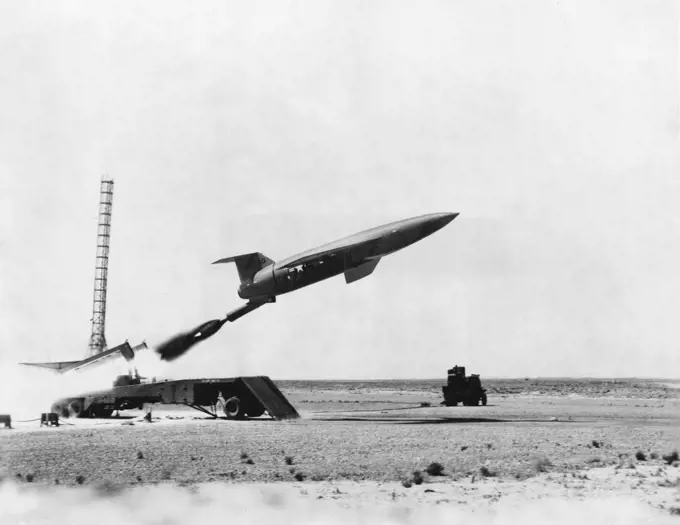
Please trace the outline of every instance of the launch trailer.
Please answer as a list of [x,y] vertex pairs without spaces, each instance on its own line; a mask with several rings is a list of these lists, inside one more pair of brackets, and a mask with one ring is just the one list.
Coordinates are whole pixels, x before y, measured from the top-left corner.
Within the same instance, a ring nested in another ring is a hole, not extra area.
[[222,411],[228,419],[258,418],[266,413],[272,418],[278,420],[299,418],[299,414],[270,378],[266,376],[260,376],[225,378],[212,378],[177,380],[144,381],[138,377],[124,375],[118,377],[110,389],[85,393],[80,395],[61,399],[53,403],[51,411],[63,418],[74,417],[110,417],[114,411],[143,408],[145,404],[182,404],[203,412],[213,417],[218,417],[218,411]]

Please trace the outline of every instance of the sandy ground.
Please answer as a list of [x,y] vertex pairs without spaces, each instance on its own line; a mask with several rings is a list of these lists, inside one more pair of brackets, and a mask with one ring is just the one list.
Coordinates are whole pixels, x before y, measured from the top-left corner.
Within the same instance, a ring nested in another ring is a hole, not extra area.
[[[59,428],[40,428],[37,422],[15,423],[15,430],[0,431],[0,466],[7,479],[0,488],[0,506],[26,498],[27,504],[0,520],[23,519],[25,523],[40,521],[40,498],[55,498],[56,491],[91,490],[92,504],[137,491],[192,490],[215,504],[246,487],[252,504],[275,510],[298,508],[299,501],[311,502],[304,515],[317,516],[310,508],[339,509],[384,509],[376,518],[385,522],[411,522],[420,511],[432,518],[445,507],[444,521],[472,513],[496,524],[500,518],[531,516],[555,522],[562,516],[573,522],[580,511],[594,524],[600,509],[609,509],[602,518],[624,511],[620,523],[656,522],[680,514],[680,469],[669,455],[680,448],[680,395],[675,382],[566,380],[556,381],[525,380],[488,382],[489,407],[440,407],[440,382],[278,382],[303,417],[300,421],[276,422],[263,418],[247,421],[214,420],[180,407],[155,408],[153,423],[143,422],[139,412],[121,415],[120,419],[70,421]],[[443,466],[443,476],[427,475],[426,468],[435,461]],[[413,509],[414,514],[392,514],[395,509]],[[57,500],[63,504],[69,496],[60,495]]]

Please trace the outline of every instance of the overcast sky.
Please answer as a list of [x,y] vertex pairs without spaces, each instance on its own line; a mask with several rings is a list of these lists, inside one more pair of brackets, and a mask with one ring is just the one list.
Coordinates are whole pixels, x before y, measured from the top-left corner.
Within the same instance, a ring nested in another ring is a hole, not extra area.
[[115,178],[107,322],[107,342],[155,343],[241,305],[235,267],[209,264],[219,258],[256,250],[276,260],[369,227],[429,212],[461,212],[449,226],[410,248],[384,259],[371,277],[347,286],[341,276],[283,297],[226,328],[162,372],[172,377],[260,374],[278,378],[370,378],[445,377],[447,368],[459,363],[484,376],[676,376],[680,375],[680,211],[678,1],[436,1],[164,2],[2,2],[0,8],[0,361],[80,359],[89,340],[100,178],[105,173]]

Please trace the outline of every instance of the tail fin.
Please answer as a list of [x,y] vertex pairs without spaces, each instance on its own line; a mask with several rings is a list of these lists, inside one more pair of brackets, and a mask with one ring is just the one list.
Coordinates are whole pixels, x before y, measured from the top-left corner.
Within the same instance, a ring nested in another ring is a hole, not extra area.
[[259,252],[254,252],[252,253],[244,254],[217,260],[211,264],[228,263],[235,262],[241,283],[251,283],[254,275],[263,268],[274,263],[275,262]]

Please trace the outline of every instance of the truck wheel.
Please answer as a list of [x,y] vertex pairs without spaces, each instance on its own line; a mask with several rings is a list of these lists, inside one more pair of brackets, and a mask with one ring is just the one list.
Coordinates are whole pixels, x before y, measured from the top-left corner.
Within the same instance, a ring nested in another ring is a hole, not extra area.
[[240,399],[234,396],[235,397],[231,397],[225,401],[224,410],[225,414],[227,418],[232,419],[242,418],[244,415]]

